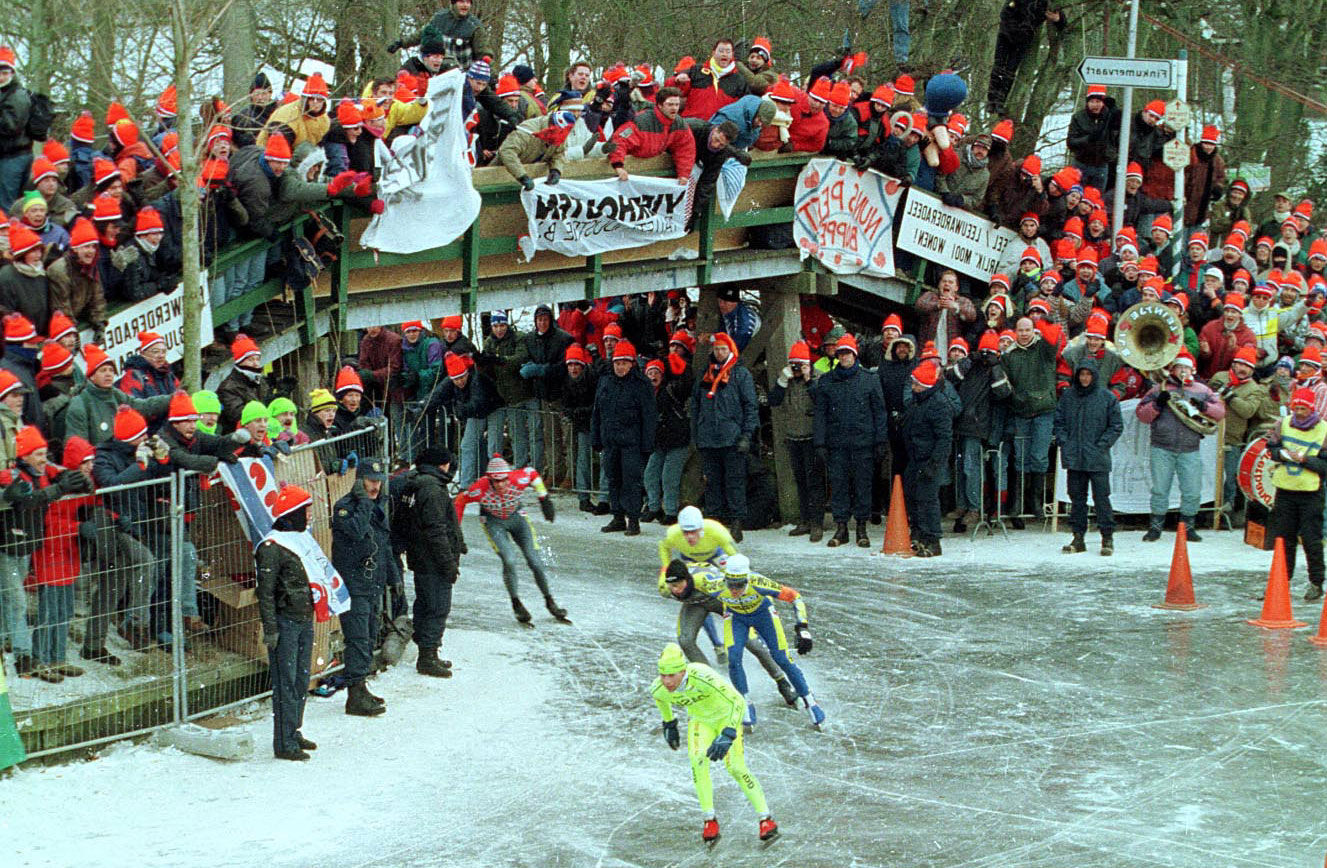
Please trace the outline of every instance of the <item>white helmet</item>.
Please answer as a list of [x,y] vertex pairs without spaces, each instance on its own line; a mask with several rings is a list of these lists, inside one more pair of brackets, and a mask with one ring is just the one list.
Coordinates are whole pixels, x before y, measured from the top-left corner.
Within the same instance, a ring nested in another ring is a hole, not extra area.
[[723,570],[726,577],[745,578],[750,572],[750,562],[747,556],[740,554],[735,554],[727,558]]
[[683,531],[697,531],[703,529],[703,515],[700,509],[695,506],[686,506],[678,513],[678,523]]

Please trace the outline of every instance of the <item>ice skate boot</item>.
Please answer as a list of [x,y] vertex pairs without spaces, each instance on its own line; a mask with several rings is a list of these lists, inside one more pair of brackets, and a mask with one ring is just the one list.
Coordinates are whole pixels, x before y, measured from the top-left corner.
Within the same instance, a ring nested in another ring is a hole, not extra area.
[[780,678],[776,683],[779,692],[787,705],[791,707],[796,707],[799,697],[794,686],[790,682],[787,678]]
[[811,719],[813,727],[820,731],[826,720],[826,715],[820,707],[810,695],[802,699],[804,706],[807,710]]
[[759,837],[761,841],[771,841],[779,835],[779,829],[775,820],[771,816],[766,816],[759,821]]
[[703,826],[702,835],[702,840],[706,843],[712,845],[719,839],[720,835],[719,827],[716,819],[711,817],[706,819]]
[[757,716],[754,704],[747,700],[746,707],[746,711],[743,716],[742,722],[745,732],[749,733],[752,732],[756,723]]
[[567,617],[566,610],[558,606],[551,595],[545,597],[546,608],[555,620],[564,623],[570,624],[571,622]]
[[514,615],[517,621],[524,625],[531,626],[531,616],[517,596],[511,598]]

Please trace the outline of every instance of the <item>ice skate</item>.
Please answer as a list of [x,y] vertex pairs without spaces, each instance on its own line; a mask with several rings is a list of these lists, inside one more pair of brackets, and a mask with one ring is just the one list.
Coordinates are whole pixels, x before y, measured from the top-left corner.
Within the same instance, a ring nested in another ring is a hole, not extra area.
[[568,624],[572,623],[567,617],[566,610],[558,606],[552,596],[546,596],[545,601],[547,609],[554,619],[560,622]]
[[756,723],[757,716],[754,704],[748,701],[746,705],[746,710],[743,716],[742,723],[745,732],[748,733],[752,732]]
[[719,839],[720,835],[719,827],[716,818],[707,818],[704,823],[702,833],[702,840],[706,843],[712,845]]
[[776,681],[776,686],[785,702],[789,707],[796,707],[799,697],[795,688],[787,678],[781,678]]
[[813,701],[810,697],[805,697],[802,701],[810,716],[813,727],[819,731],[822,727],[826,720],[826,715],[817,703]]
[[761,841],[770,841],[776,838],[779,834],[779,829],[775,820],[771,816],[766,816],[760,820],[758,829],[759,831],[759,837]]
[[517,621],[523,625],[532,628],[531,616],[517,596],[511,598],[514,615]]
[[725,646],[715,646],[714,650],[716,661],[716,665],[722,667],[726,667],[728,663],[728,655]]

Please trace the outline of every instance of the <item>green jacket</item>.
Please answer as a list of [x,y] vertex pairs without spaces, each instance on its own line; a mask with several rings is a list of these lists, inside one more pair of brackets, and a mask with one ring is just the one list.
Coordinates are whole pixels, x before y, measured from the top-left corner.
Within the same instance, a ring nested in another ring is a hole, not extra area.
[[401,344],[402,366],[402,384],[408,400],[426,400],[433,391],[442,368],[443,355],[441,342],[430,334],[424,333],[414,345],[403,339]]
[[311,182],[300,176],[297,167],[315,150],[315,146],[306,142],[302,142],[295,147],[290,165],[279,180],[277,196],[268,213],[269,220],[275,225],[284,225],[296,217],[302,210],[320,205],[329,201],[326,182],[319,177]]
[[22,425],[21,418],[5,405],[0,404],[0,469],[7,469],[13,467],[17,459],[15,440],[17,432]]
[[1208,384],[1226,404],[1224,445],[1228,447],[1243,447],[1248,440],[1251,429],[1264,428],[1276,422],[1279,416],[1279,408],[1265,384],[1247,380],[1231,390],[1229,371],[1220,371],[1213,375]]
[[1056,405],[1056,347],[1039,335],[1026,349],[1017,343],[1002,357],[1007,377],[1013,390],[1010,402],[1015,416],[1026,418],[1053,412]]
[[500,341],[491,334],[483,340],[483,353],[486,361],[491,360],[492,377],[503,403],[509,406],[516,405],[534,396],[529,380],[520,376],[519,368],[530,360],[524,335],[509,325],[507,333]]
[[713,669],[702,663],[688,663],[683,683],[675,693],[666,689],[657,677],[651,687],[651,695],[664,722],[674,721],[673,705],[684,708],[689,718],[703,724],[716,731],[726,728],[739,729],[746,706],[740,693]]
[[518,179],[529,174],[524,165],[544,161],[548,163],[549,170],[562,171],[565,154],[565,142],[552,146],[535,135],[549,127],[551,115],[547,115],[521,122],[507,137],[499,148],[496,158],[514,178]]
[[989,181],[989,171],[986,163],[975,167],[971,162],[970,152],[971,144],[961,146],[959,167],[952,174],[939,176],[937,187],[938,193],[954,193],[963,196],[963,206],[969,210],[978,212],[982,210]]
[[114,417],[120,404],[126,404],[143,415],[149,422],[163,416],[168,412],[171,395],[164,395],[146,399],[132,398],[118,388],[99,388],[88,382],[80,393],[70,400],[65,416],[65,439],[76,436],[86,439],[94,447],[113,438]]

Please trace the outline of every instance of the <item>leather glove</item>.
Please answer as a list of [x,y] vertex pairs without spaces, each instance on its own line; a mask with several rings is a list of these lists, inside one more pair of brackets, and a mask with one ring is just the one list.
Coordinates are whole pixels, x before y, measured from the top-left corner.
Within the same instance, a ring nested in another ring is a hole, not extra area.
[[561,176],[560,170],[556,169],[550,169],[547,174],[546,179],[546,185],[551,186],[556,185],[559,183]]
[[225,451],[218,456],[219,461],[227,464],[234,465],[239,463],[239,456],[236,452]]
[[815,451],[816,457],[822,464],[827,466],[829,457],[827,448],[823,447],[818,447]]
[[355,182],[357,173],[351,170],[346,170],[337,174],[327,185],[327,193],[329,197],[336,197],[340,195],[352,186]]
[[786,388],[793,375],[791,367],[785,366],[779,374],[776,380],[779,386]]
[[139,445],[135,451],[135,460],[140,466],[145,467],[149,464],[152,459],[152,448],[145,442]]
[[679,749],[680,745],[680,736],[678,728],[678,723],[675,718],[674,720],[663,722],[663,732],[666,742],[670,748],[675,751]]
[[555,507],[551,499],[547,496],[539,500],[540,509],[544,517],[548,522],[553,523],[555,519]]
[[799,656],[803,656],[808,655],[811,651],[813,646],[813,642],[807,623],[799,623],[795,625],[795,644],[796,650]]
[[961,194],[948,192],[941,195],[941,200],[946,206],[953,207],[963,207],[963,198]]
[[744,453],[750,451],[751,442],[749,437],[743,435],[738,438],[736,445],[737,450]]
[[523,175],[518,179],[518,182],[525,191],[533,191],[534,187],[534,181],[527,175]]
[[159,438],[155,438],[152,450],[153,457],[159,462],[164,462],[169,459],[170,450],[169,445],[163,440]]
[[1163,388],[1155,398],[1155,405],[1159,408],[1163,408],[1167,406],[1171,397],[1170,392]]
[[66,469],[56,477],[56,484],[64,494],[84,493],[92,491],[92,484],[85,475],[79,471]]
[[874,460],[878,462],[883,462],[888,458],[889,452],[887,443],[877,443],[874,447],[873,454]]
[[713,761],[720,761],[725,757],[737,735],[736,731],[731,727],[725,727],[715,739],[707,750],[707,757]]
[[381,215],[385,210],[385,201],[379,198],[374,198],[369,206],[370,212],[375,215]]
[[372,192],[373,180],[371,175],[366,172],[360,172],[355,175],[353,190],[355,196],[362,198],[368,197]]

